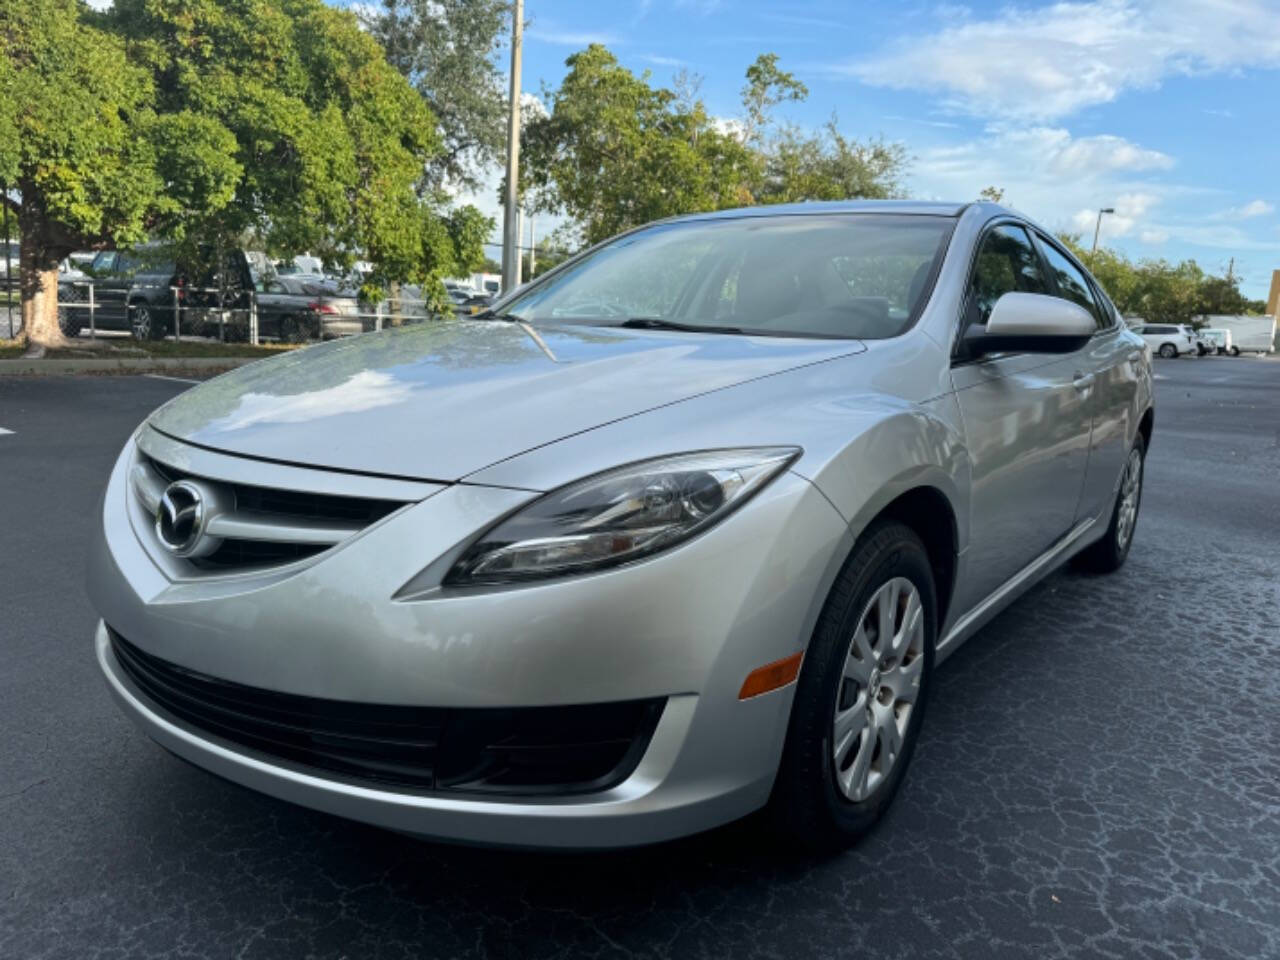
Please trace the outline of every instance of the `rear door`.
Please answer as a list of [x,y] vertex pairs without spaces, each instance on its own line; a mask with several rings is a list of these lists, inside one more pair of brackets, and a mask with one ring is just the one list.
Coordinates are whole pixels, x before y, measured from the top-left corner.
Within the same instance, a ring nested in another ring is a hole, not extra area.
[[[951,375],[962,414],[971,464],[970,541],[965,560],[967,573],[956,609],[967,612],[1070,532],[1076,513],[1088,460],[1091,423],[1091,384],[1082,355],[1008,353],[969,359],[958,349]],[[985,325],[995,301],[1005,292],[1054,293],[1051,278],[1030,236],[1018,221],[1003,221],[990,226],[980,242],[970,275],[958,343],[969,324]]]

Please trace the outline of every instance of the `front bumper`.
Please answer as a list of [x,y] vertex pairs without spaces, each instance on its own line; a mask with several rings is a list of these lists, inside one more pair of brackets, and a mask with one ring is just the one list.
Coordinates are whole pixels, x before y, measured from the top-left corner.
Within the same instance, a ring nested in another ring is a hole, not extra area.
[[848,529],[833,508],[806,480],[788,472],[723,524],[666,554],[599,574],[502,590],[426,591],[409,600],[392,597],[435,557],[445,556],[471,532],[535,493],[455,485],[411,506],[312,561],[265,575],[176,580],[145,551],[127,498],[127,450],[112,475],[89,565],[89,592],[105,621],[145,652],[210,676],[265,689],[359,703],[440,707],[513,707],[597,703],[662,696],[667,703],[640,762],[622,783],[587,795],[480,799],[378,784],[308,767],[236,744],[182,721],[136,687],[117,661],[104,623],[95,637],[99,664],[118,703],[148,734],[177,755],[232,781],[291,802],[408,833],[480,843],[580,848],[638,845],[692,833],[735,819],[763,805],[772,787],[790,711],[793,687],[739,702],[737,692],[749,671],[804,648],[831,580],[849,548]]

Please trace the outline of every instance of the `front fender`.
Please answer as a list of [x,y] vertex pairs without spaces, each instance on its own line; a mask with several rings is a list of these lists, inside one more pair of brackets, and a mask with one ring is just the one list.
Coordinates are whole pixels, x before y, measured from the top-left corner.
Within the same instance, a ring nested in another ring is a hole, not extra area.
[[880,402],[868,405],[846,419],[852,439],[827,459],[807,457],[793,468],[816,484],[846,520],[855,538],[888,505],[907,491],[922,487],[934,488],[947,499],[955,520],[958,552],[963,552],[968,540],[970,469],[954,393],[924,403]]

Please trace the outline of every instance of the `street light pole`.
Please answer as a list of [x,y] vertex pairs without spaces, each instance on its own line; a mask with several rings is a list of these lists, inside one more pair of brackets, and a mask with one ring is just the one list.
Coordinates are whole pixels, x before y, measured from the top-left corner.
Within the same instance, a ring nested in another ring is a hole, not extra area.
[[1104,214],[1115,214],[1114,208],[1102,208],[1099,209],[1095,226],[1095,232],[1090,257],[1090,266],[1091,268],[1095,257],[1098,243],[1101,219]]
[[510,292],[518,285],[519,265],[518,166],[519,158],[521,63],[523,0],[514,0],[510,78],[510,104],[505,192],[504,233],[502,271],[502,293]]
[[9,339],[13,339],[12,292],[10,256],[10,238],[8,192],[8,187],[7,183],[3,185],[3,197],[0,201],[0,206],[3,206],[5,255],[5,300],[9,329]]

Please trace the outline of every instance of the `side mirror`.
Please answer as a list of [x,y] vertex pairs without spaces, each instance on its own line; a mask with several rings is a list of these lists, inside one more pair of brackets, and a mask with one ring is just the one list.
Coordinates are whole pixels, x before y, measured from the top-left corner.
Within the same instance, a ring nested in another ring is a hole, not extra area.
[[1002,295],[993,307],[985,327],[972,323],[966,331],[963,342],[971,358],[1001,352],[1065,353],[1081,349],[1098,329],[1095,318],[1077,303],[1045,294],[1010,292]]

